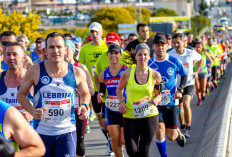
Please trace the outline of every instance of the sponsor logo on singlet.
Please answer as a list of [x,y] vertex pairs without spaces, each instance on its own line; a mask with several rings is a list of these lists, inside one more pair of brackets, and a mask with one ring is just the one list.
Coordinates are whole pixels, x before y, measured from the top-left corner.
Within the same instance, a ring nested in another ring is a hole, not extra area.
[[41,78],[41,82],[44,84],[48,84],[50,82],[50,78],[48,76],[44,76]]
[[65,98],[73,96],[72,95],[71,91],[70,93],[53,93],[46,91],[42,93],[42,97],[45,98]]
[[3,98],[2,97],[2,101],[3,101],[10,104],[14,103],[18,103],[18,100],[17,99]]

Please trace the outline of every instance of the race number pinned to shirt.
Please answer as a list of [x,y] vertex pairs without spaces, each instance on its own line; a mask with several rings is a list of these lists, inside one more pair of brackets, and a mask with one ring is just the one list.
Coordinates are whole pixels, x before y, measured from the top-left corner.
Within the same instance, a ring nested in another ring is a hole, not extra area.
[[119,111],[119,104],[120,106],[119,101],[117,97],[118,96],[110,96],[108,95],[105,102],[106,107],[113,111]]
[[79,100],[79,96],[77,91],[75,91],[74,100],[74,105],[75,111],[78,111],[79,105],[80,107]]
[[44,117],[43,117],[45,122],[51,122],[49,123],[59,122],[64,121],[62,122],[70,121],[71,109],[71,100],[69,99],[65,99],[63,100],[55,101],[51,101],[44,104],[44,109],[45,107],[46,111],[44,111]]
[[133,104],[133,108],[134,116],[137,118],[142,118],[147,116],[148,115],[153,113],[154,112],[153,109],[152,104],[151,106],[150,98],[148,97],[145,98],[138,101],[134,101]]
[[161,103],[160,101],[159,105],[168,105],[166,104],[170,103],[171,97],[170,90],[164,90],[161,94]]

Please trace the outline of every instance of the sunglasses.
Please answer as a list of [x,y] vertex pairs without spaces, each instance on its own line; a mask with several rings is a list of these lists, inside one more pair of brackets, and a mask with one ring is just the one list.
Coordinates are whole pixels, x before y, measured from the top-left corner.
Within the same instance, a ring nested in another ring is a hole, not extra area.
[[3,46],[7,46],[11,43],[14,43],[12,42],[3,41],[1,42]]

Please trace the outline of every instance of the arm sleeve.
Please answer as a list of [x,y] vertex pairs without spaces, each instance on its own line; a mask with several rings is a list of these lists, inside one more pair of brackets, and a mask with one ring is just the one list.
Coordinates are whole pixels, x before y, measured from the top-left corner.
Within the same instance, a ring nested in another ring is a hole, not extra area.
[[183,89],[187,82],[187,75],[183,76],[181,76],[179,88],[182,89]]
[[105,83],[100,83],[100,88],[99,93],[103,93],[105,96],[106,87]]

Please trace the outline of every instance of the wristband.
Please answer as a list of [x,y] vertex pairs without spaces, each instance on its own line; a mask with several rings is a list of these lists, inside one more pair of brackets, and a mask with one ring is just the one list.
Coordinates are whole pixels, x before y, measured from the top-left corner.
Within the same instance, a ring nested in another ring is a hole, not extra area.
[[88,111],[88,105],[83,103],[80,105],[84,105]]

